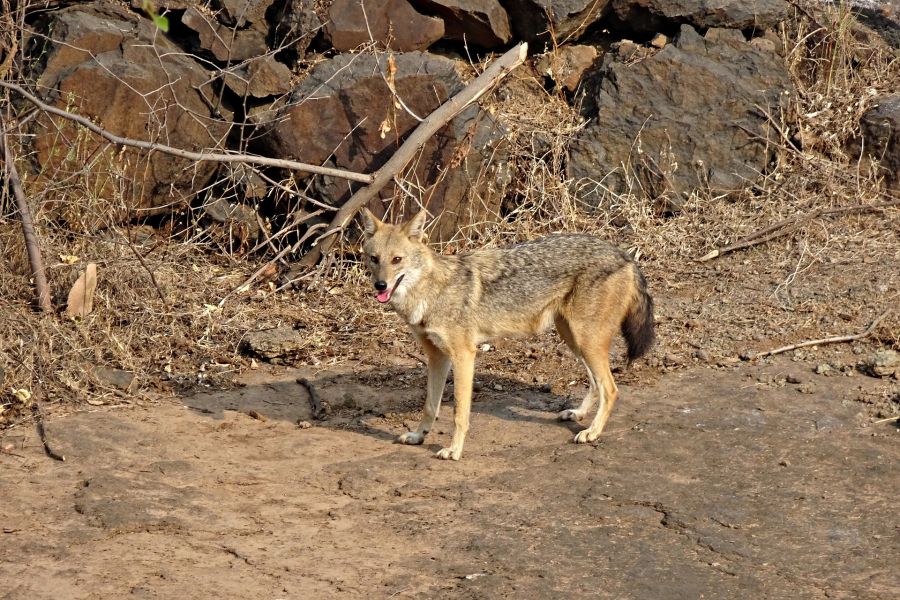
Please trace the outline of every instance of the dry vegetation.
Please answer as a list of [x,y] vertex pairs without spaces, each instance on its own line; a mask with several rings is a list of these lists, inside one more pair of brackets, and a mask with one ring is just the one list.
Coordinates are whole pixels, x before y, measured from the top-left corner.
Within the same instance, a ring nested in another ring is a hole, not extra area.
[[[772,223],[822,208],[880,204],[895,201],[871,165],[858,161],[848,149],[858,134],[859,116],[881,95],[895,90],[900,74],[898,53],[862,31],[851,11],[837,7],[813,8],[810,3],[780,35],[798,90],[791,113],[770,115],[779,133],[777,163],[760,183],[725,198],[697,191],[676,217],[660,214],[658,201],[635,188],[630,195],[609,195],[598,210],[576,206],[563,172],[566,142],[583,124],[564,98],[542,90],[537,80],[521,75],[503,83],[508,93],[492,95],[489,109],[510,128],[514,190],[508,202],[509,216],[497,224],[473,223],[441,250],[458,251],[473,246],[500,244],[561,230],[593,231],[639,251],[659,302],[660,344],[649,365],[674,369],[698,360],[722,365],[745,349],[761,350],[810,337],[859,331],[900,297],[900,208],[800,221],[787,236],[702,264],[696,258]],[[46,175],[53,183],[31,197],[55,305],[60,308],[70,287],[87,262],[98,264],[99,284],[93,312],[80,321],[32,310],[34,295],[18,217],[6,185],[0,199],[0,289],[0,368],[5,371],[0,392],[0,426],[28,418],[29,393],[47,403],[125,403],[182,386],[227,382],[229,374],[251,367],[251,359],[240,352],[246,331],[291,324],[305,331],[305,345],[294,359],[302,363],[323,364],[363,358],[398,336],[396,321],[369,300],[360,265],[355,262],[352,236],[340,245],[333,259],[300,281],[303,290],[281,289],[273,276],[229,295],[275,253],[270,248],[240,253],[229,228],[208,229],[188,211],[157,223],[121,226],[114,217],[123,208],[94,202],[96,185],[121,181],[123,155],[108,151],[103,161],[90,161],[77,143],[69,149],[72,164],[92,167]],[[97,365],[138,373],[138,391],[126,394],[95,374]],[[882,345],[900,345],[900,311],[882,320],[870,340]],[[0,64],[16,46],[16,29],[8,10],[0,20]],[[0,104],[7,124],[28,117],[28,108],[3,95]],[[60,209],[82,215],[81,228],[59,224]],[[14,128],[7,137],[23,165],[29,160]],[[16,78],[15,69],[0,67],[0,77]]]

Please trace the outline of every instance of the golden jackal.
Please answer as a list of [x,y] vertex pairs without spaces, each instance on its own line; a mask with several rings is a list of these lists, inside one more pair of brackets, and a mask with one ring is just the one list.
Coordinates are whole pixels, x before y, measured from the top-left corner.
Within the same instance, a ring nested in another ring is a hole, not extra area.
[[474,363],[477,345],[489,338],[539,333],[554,324],[561,337],[586,367],[591,388],[577,409],[565,410],[558,415],[561,420],[581,420],[599,399],[599,409],[590,426],[575,436],[575,443],[593,442],[601,434],[617,397],[617,388],[609,367],[609,349],[616,332],[620,330],[626,341],[629,362],[645,354],[654,340],[653,302],[640,269],[624,252],[595,236],[576,234],[554,235],[502,249],[485,249],[454,256],[437,255],[422,242],[426,214],[423,210],[403,226],[385,224],[364,208],[365,251],[378,302],[388,303],[409,325],[427,356],[428,378],[424,414],[418,429],[398,436],[398,443],[421,444],[436,419],[450,365],[454,366],[455,429],[450,446],[437,452],[438,458],[459,460],[469,425]]

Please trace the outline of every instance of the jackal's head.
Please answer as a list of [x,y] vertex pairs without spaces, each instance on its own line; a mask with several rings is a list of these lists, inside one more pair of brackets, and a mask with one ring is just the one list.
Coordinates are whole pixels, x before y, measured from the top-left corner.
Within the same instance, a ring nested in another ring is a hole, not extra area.
[[401,298],[412,288],[422,275],[428,264],[429,249],[422,242],[427,214],[423,209],[409,221],[400,225],[393,225],[383,222],[376,217],[366,207],[362,211],[362,220],[366,237],[363,248],[378,302],[384,303]]

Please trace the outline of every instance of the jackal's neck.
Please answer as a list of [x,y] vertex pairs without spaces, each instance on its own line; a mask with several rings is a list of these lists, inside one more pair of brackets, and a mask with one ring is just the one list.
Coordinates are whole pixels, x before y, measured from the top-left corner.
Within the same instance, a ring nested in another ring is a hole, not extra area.
[[413,325],[419,324],[428,318],[428,313],[445,289],[452,276],[453,268],[453,257],[442,256],[423,245],[418,267],[414,272],[410,272],[406,276],[409,280],[409,284],[403,295],[394,304],[393,308],[404,320]]

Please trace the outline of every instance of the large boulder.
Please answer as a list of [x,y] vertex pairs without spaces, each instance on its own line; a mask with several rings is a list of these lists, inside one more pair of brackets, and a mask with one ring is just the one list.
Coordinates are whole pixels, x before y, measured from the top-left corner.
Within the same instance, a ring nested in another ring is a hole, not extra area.
[[326,32],[334,49],[340,52],[350,51],[374,41],[380,48],[387,48],[402,52],[425,49],[444,35],[444,25],[441,19],[423,15],[416,11],[407,0],[383,0],[377,3],[366,3],[359,0],[334,0],[328,11],[329,20],[326,26]]
[[617,53],[606,54],[598,71],[586,78],[584,115],[594,120],[571,145],[568,173],[578,182],[582,199],[593,204],[600,202],[604,188],[618,193],[639,185],[649,196],[666,198],[677,211],[680,197],[698,188],[724,192],[741,188],[764,173],[773,153],[771,130],[764,111],[776,117],[787,102],[793,89],[784,61],[776,54],[749,44],[738,30],[710,29],[703,38],[690,26],[682,26],[676,42],[641,60],[631,61]]
[[860,121],[862,140],[862,146],[868,156],[877,161],[884,173],[886,182],[889,188],[900,190],[900,94],[893,94],[879,99],[877,105],[865,112]]
[[266,13],[273,4],[275,0],[215,0],[215,4],[220,8],[219,19],[222,23],[240,28],[244,28],[250,25],[262,23],[267,28],[265,17]]
[[529,42],[540,39],[548,42],[552,40],[559,43],[576,40],[592,24],[608,13],[611,0],[505,0],[505,4],[511,20],[513,31],[516,37]]
[[[154,141],[189,150],[216,149],[221,145],[229,126],[212,113],[216,98],[209,86],[209,74],[160,32],[152,22],[114,4],[100,3],[70,7],[51,14],[45,28],[51,35],[42,46],[32,74],[45,102],[81,115],[114,134],[145,141]],[[80,202],[103,202],[126,211],[144,209],[143,215],[168,210],[184,204],[208,183],[217,166],[207,162],[198,163],[158,152],[149,153],[128,148],[121,150],[68,121],[43,115],[30,124],[36,182],[45,184],[64,180],[68,174],[79,173],[90,191]],[[69,204],[71,210],[88,212],[84,206]],[[103,212],[95,204],[92,213]]]
[[302,56],[306,51],[317,33],[321,30],[323,22],[316,10],[317,0],[284,0],[274,6],[276,10],[271,21],[275,24],[272,40],[272,48],[287,47],[298,56]]
[[716,27],[721,28],[750,29],[770,29],[786,18],[789,7],[787,0],[612,0],[614,14],[631,29],[642,32],[654,32],[673,24],[690,24],[703,29]]
[[445,29],[445,38],[484,48],[494,48],[508,43],[512,37],[508,14],[498,0],[411,0],[414,7],[426,14],[434,14],[443,20]]
[[[268,155],[318,164],[325,163],[353,171],[371,173],[383,165],[394,153],[420,121],[405,110],[403,105],[421,119],[427,116],[464,86],[453,60],[418,52],[395,54],[394,86],[403,106],[395,100],[382,74],[389,74],[388,57],[369,55],[339,55],[316,66],[307,78],[296,88],[280,111],[269,115],[270,125],[262,128],[261,150]],[[505,189],[508,171],[505,167],[505,136],[499,125],[476,105],[471,105],[426,142],[405,172],[406,179],[415,183],[410,188],[433,215],[438,215],[437,238],[449,239],[459,228],[472,222],[496,218]],[[336,206],[342,204],[351,194],[346,181],[320,178],[316,187],[321,198]],[[369,207],[378,215],[383,215],[395,197],[411,211],[417,207],[393,185],[389,185]],[[395,204],[392,219],[403,216]]]
[[264,55],[268,51],[267,40],[268,31],[264,21],[260,24],[244,29],[220,23],[216,18],[196,8],[188,8],[181,17],[181,22],[196,33],[199,39],[198,48],[209,52],[217,61],[235,63]]

